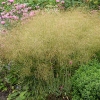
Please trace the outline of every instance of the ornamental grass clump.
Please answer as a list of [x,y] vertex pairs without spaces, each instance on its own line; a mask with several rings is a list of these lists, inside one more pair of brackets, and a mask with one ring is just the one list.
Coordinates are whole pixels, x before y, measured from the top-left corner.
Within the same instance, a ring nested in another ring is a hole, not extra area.
[[45,13],[44,11],[32,19],[26,21],[20,24],[6,34],[1,34],[0,37],[0,58],[5,62],[14,61],[16,64],[16,69],[21,71],[22,76],[32,74],[32,69],[33,71],[35,67],[38,71],[37,75],[35,76],[40,77],[47,81],[49,75],[52,73],[52,68],[59,70],[59,67],[63,66],[63,65],[67,67],[69,66],[69,61],[72,61],[72,67],[77,67],[82,64],[88,62],[94,55],[96,51],[100,50],[100,27],[100,23],[99,16],[81,12],[77,10],[74,10],[76,11],[61,13],[58,12],[54,13]]

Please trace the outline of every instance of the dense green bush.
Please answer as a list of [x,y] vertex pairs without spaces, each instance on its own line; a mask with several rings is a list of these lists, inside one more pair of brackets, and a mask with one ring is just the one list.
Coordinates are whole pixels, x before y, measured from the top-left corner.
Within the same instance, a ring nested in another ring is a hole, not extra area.
[[73,99],[71,100],[100,100],[100,62],[99,64],[97,60],[94,60],[85,65],[82,65],[76,72],[72,79],[73,95]]

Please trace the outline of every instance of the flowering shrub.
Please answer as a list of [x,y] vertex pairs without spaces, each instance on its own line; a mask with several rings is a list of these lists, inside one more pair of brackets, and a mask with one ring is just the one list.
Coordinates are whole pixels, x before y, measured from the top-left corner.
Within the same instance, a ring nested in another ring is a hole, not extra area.
[[31,17],[35,15],[35,12],[30,10],[32,10],[32,8],[28,6],[28,5],[24,3],[25,4],[14,4],[14,0],[9,0],[5,2],[3,2],[1,3],[0,14],[0,22],[3,26],[7,26],[12,23],[16,21],[25,19],[29,17]]

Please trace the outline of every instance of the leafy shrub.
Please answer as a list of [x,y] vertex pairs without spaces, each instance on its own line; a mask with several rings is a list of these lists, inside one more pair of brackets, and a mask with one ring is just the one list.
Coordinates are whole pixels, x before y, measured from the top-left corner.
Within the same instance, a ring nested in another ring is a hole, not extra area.
[[97,60],[94,60],[85,65],[83,65],[77,70],[75,74],[72,78],[73,95],[73,99],[71,100],[100,100],[100,62],[99,64]]
[[16,71],[13,69],[12,68],[12,64],[11,63],[5,64],[4,65],[1,61],[0,64],[0,90],[1,92],[6,91],[9,93],[17,87],[19,76],[18,75],[18,71]]

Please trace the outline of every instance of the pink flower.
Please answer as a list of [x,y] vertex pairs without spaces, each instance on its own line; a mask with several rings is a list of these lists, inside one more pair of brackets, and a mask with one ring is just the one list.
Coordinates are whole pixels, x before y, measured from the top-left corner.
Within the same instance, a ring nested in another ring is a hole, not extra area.
[[8,16],[11,14],[9,12],[5,14]]
[[62,0],[61,3],[64,4],[65,2],[66,1]]
[[23,20],[25,17],[25,19],[29,17],[28,14],[29,13],[23,13],[23,18],[24,16]]
[[3,19],[8,19],[10,17],[7,15],[2,16]]
[[27,8],[23,10],[23,13],[27,13],[28,12],[28,8]]
[[13,0],[8,0],[8,2],[13,3],[15,1]]
[[5,23],[5,21],[1,21],[1,24],[4,25]]
[[9,19],[9,16],[5,16],[6,19]]
[[18,4],[15,8],[17,9],[15,10],[20,10],[20,8]]
[[72,65],[73,64],[72,59],[70,62],[69,60],[69,64]]
[[14,5],[17,10],[20,10],[25,8],[26,6],[26,4],[16,4],[18,5]]
[[5,13],[6,12],[2,12],[1,15],[4,15]]
[[6,16],[2,16],[3,20],[5,17]]
[[30,17],[34,16],[35,14],[34,10],[33,12],[32,10],[29,14]]
[[27,16],[28,14],[27,13],[23,13],[23,16]]
[[10,19],[13,19],[13,16],[9,16]]
[[28,4],[23,4],[24,9],[27,5]]
[[6,4],[6,2],[2,2],[1,4]]
[[13,15],[14,14],[12,10],[11,12],[10,10],[9,15]]
[[1,16],[3,17],[1,18],[5,19],[9,19],[9,17],[10,13],[7,13]]
[[[2,30],[2,33],[5,34],[8,32],[6,30]],[[1,45],[1,47],[4,47],[4,45]]]
[[56,0],[56,2],[60,2],[60,0]]
[[13,15],[12,17],[11,15],[11,19],[16,20],[20,19],[19,18],[18,16]]
[[26,6],[26,4],[21,4],[21,6],[20,4],[21,8],[25,8]]

